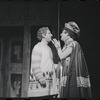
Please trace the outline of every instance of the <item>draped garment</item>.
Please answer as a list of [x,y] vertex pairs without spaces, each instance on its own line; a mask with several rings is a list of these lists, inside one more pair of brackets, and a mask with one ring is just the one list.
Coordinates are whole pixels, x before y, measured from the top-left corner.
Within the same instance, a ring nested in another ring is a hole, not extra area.
[[[59,79],[60,94],[60,98],[90,98],[92,97],[91,88],[90,78],[86,62],[83,52],[79,43],[75,41],[71,44],[74,44],[72,45],[72,49],[73,49],[71,54],[69,54],[71,55],[67,57],[61,61],[62,62],[58,64],[57,78]],[[66,48],[67,50],[67,45]]]

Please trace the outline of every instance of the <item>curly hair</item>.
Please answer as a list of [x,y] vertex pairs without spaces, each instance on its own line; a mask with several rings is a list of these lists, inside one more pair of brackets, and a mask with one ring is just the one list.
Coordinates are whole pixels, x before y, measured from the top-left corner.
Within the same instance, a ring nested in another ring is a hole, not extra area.
[[37,33],[37,38],[41,41],[43,37],[42,34],[46,34],[46,31],[50,29],[47,27],[43,27],[39,29]]

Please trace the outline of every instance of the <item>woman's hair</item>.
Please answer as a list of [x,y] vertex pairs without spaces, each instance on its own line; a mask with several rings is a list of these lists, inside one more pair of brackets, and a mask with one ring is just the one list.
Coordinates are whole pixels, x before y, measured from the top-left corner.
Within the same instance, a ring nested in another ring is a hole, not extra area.
[[48,29],[49,31],[49,28],[47,27],[43,27],[39,29],[37,33],[37,38],[41,41],[43,37],[42,34],[45,34],[45,36]]

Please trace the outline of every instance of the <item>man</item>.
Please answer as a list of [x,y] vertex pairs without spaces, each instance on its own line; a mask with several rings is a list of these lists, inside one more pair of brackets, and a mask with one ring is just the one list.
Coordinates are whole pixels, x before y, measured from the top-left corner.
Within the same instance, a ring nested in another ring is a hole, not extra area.
[[50,96],[57,94],[56,78],[55,73],[55,69],[53,61],[53,57],[51,49],[48,45],[49,42],[51,42],[51,37],[53,36],[50,31],[48,27],[43,27],[39,29],[37,33],[37,38],[41,41],[35,45],[32,51],[31,62],[31,76],[32,74],[31,80],[33,80],[32,83],[29,84],[29,89],[28,96],[31,97],[35,97],[48,96],[52,95]]

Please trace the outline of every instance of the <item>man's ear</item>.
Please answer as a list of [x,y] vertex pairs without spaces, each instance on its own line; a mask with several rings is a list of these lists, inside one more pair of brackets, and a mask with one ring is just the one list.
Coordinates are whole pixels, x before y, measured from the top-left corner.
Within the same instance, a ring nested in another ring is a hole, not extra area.
[[45,34],[42,34],[42,37],[45,37]]

